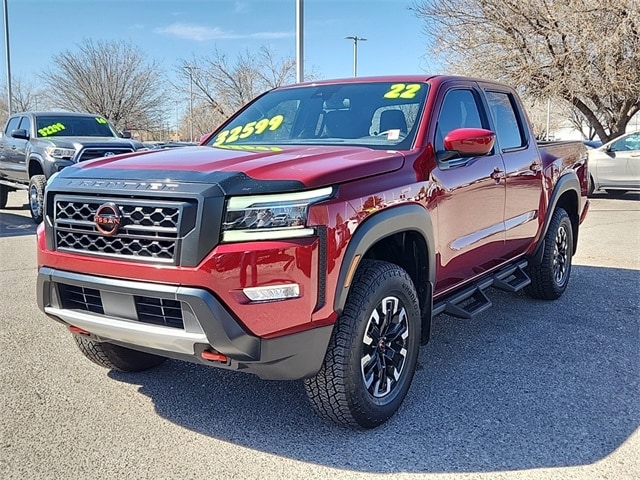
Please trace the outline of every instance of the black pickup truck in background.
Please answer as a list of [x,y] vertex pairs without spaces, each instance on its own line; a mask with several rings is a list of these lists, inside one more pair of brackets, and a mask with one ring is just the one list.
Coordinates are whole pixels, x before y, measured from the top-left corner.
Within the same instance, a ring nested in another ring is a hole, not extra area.
[[82,113],[58,112],[26,112],[12,115],[8,120],[3,131],[0,135],[0,208],[5,208],[9,191],[20,190],[28,190],[30,211],[35,223],[41,223],[43,216],[44,188],[48,179],[55,173],[68,166],[78,162],[143,149],[142,143],[122,136],[101,116]]

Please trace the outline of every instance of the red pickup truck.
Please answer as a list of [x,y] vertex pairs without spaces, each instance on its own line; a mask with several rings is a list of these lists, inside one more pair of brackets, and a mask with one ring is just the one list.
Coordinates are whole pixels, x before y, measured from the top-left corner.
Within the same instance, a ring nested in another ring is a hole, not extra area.
[[588,208],[586,151],[578,142],[538,145],[514,89],[496,83],[453,76],[398,76],[314,82],[273,89],[249,103],[198,146],[174,150],[138,152],[89,161],[65,168],[47,183],[44,221],[38,228],[38,304],[46,314],[69,327],[81,351],[92,361],[109,368],[135,372],[157,366],[168,357],[256,374],[265,379],[302,379],[312,404],[322,416],[341,423],[368,428],[381,424],[396,412],[407,393],[414,374],[419,346],[429,341],[432,318],[442,312],[467,319],[490,307],[490,287],[514,292],[523,288],[535,298],[556,299],[567,289],[580,226]]

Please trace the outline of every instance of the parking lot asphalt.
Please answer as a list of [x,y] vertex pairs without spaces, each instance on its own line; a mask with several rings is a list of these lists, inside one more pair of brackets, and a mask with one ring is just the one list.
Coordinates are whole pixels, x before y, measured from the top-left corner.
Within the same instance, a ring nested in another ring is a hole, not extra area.
[[138,374],[110,372],[89,362],[80,354],[67,330],[41,313],[35,303],[36,265],[34,231],[26,206],[26,192],[11,193],[9,208],[0,211],[0,479],[122,479],[143,478],[164,479],[235,478],[350,479],[636,479],[640,470],[640,196],[628,194],[619,199],[596,195],[581,231],[568,292],[556,302],[535,301],[522,294],[490,293],[495,306],[471,321],[437,316],[431,342],[422,348],[412,388],[399,413],[383,426],[373,431],[354,431],[322,422],[312,413],[299,382],[270,382],[248,375],[169,360],[158,369]]

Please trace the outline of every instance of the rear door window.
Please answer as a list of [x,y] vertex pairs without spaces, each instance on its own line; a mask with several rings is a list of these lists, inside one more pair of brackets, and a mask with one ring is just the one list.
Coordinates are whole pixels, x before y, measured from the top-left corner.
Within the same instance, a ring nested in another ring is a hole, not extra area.
[[520,117],[515,106],[515,100],[512,95],[504,92],[487,91],[486,96],[493,119],[496,126],[496,131],[498,142],[502,151],[522,148],[527,145],[527,141]]

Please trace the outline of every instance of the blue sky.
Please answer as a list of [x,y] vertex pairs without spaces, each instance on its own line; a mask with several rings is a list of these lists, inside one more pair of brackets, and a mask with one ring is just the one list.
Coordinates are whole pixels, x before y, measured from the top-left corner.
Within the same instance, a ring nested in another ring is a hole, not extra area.
[[[79,42],[86,38],[97,40],[126,40],[137,46],[171,73],[182,59],[208,55],[216,47],[233,58],[238,51],[255,50],[268,43],[280,56],[295,56],[295,0],[8,0],[12,75],[25,79],[33,79],[37,85],[37,75],[51,65],[53,55],[65,50],[74,50]],[[343,37],[354,35],[368,39],[358,43],[358,76],[428,72],[437,70],[437,62],[427,60],[427,37],[421,32],[422,24],[408,8],[411,0],[304,0],[305,42],[305,72],[313,71],[321,78],[350,77],[353,69],[353,42]],[[2,72],[5,64],[4,35],[2,37]]]

